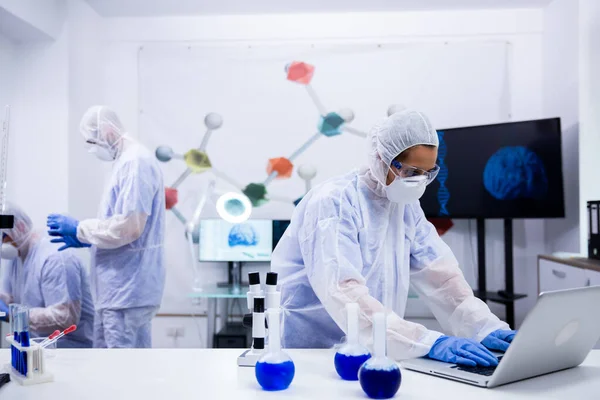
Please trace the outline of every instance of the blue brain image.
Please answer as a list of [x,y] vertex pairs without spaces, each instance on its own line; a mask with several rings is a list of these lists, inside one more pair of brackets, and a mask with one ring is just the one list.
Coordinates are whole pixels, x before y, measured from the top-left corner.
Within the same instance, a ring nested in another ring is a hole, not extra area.
[[252,225],[248,223],[238,224],[233,226],[230,231],[228,237],[228,241],[229,247],[242,246],[256,246],[260,239],[258,234]]
[[484,185],[488,192],[495,198],[499,200],[513,200],[521,198],[541,198],[546,195],[548,187],[547,175],[542,161],[536,153],[522,146],[511,146],[502,148],[492,155],[488,161],[484,170]]

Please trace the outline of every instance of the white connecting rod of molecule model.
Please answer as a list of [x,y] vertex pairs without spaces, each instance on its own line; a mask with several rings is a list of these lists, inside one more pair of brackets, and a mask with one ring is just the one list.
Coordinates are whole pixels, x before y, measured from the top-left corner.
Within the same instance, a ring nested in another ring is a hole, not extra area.
[[305,86],[306,90],[316,107],[320,115],[324,116],[327,114],[327,110],[310,84],[306,84]]
[[218,178],[223,180],[233,186],[237,189],[241,191],[245,187],[238,182],[233,179],[223,172],[213,167],[212,166],[211,171],[217,178]]

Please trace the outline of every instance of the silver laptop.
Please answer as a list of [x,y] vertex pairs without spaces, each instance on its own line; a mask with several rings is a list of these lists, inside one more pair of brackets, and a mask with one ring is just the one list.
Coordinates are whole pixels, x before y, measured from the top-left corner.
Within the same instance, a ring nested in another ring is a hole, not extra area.
[[597,311],[600,303],[600,286],[589,287],[542,293],[532,311],[529,313],[509,348],[505,354],[494,353],[501,358],[497,367],[465,367],[426,358],[421,358],[403,361],[401,365],[407,369],[425,373],[478,386],[490,388],[517,381],[578,366],[582,363],[600,337],[600,316]]

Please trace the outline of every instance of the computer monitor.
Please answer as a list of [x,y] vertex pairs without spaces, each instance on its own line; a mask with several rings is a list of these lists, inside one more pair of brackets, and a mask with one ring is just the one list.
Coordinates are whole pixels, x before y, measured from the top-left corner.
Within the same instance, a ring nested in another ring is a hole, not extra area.
[[250,220],[237,224],[227,222],[221,219],[205,219],[200,221],[199,232],[199,260],[203,262],[270,262],[273,246],[273,225],[271,220]]
[[289,220],[274,220],[272,221],[273,225],[273,239],[272,243],[273,249],[274,250],[288,227],[289,226],[291,221]]
[[420,202],[427,217],[466,218],[501,218],[505,219],[528,218],[562,218],[565,214],[561,146],[561,127],[559,118],[537,120],[439,130],[440,145],[438,152],[438,163],[440,171],[435,181],[430,184]]

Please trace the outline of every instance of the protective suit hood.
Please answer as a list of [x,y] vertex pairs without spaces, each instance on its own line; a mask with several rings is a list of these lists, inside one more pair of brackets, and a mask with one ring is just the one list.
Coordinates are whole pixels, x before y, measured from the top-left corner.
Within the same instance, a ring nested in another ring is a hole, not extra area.
[[85,113],[80,122],[80,132],[86,142],[89,142],[106,150],[111,153],[113,160],[118,159],[122,151],[123,141],[126,137],[126,132],[124,127],[115,111],[106,106],[97,105],[89,108]]
[[29,249],[34,241],[40,237],[34,230],[32,220],[22,209],[12,202],[7,202],[5,209],[5,214],[14,216],[14,225],[12,229],[2,229],[2,233],[8,235],[16,244],[22,259],[26,257]]
[[368,163],[368,169],[363,167],[360,172],[365,176],[367,185],[374,193],[381,197],[386,197],[385,190],[388,169],[393,159],[406,150],[417,145],[426,145],[439,146],[439,141],[437,133],[429,120],[423,113],[409,109],[405,109],[387,117],[375,125],[371,130],[368,137],[369,148]]

